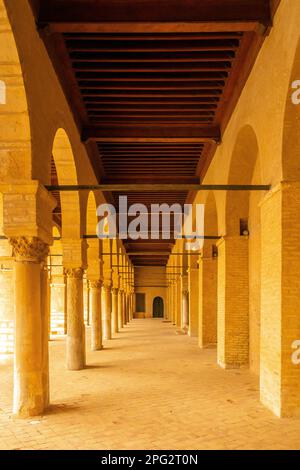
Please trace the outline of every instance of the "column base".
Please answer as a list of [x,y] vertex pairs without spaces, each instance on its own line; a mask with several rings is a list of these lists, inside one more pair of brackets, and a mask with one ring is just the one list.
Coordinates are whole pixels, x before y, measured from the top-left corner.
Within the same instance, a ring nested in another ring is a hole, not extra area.
[[[247,364],[229,363],[225,363],[219,360],[217,362],[219,366],[223,369],[229,370],[232,369],[248,369],[249,367],[249,365]],[[208,349],[206,346],[205,349]]]

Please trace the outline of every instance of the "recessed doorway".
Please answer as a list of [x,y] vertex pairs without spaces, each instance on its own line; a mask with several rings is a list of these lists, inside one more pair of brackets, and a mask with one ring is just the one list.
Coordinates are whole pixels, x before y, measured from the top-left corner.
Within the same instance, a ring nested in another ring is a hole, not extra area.
[[164,316],[164,303],[162,298],[160,297],[156,297],[153,301],[153,317],[156,318],[163,318]]

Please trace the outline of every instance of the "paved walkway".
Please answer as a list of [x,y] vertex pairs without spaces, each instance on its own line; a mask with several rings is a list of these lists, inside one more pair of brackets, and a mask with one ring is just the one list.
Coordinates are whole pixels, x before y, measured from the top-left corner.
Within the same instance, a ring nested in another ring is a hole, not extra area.
[[247,371],[224,371],[216,366],[215,350],[201,351],[197,346],[197,341],[185,336],[177,335],[174,327],[159,320],[135,320],[114,339],[105,344],[106,350],[94,353],[88,352],[88,369],[78,372],[67,372],[64,367],[65,345],[63,339],[50,342],[51,376],[51,409],[44,417],[30,420],[17,420],[10,417],[12,390],[12,361],[0,362],[0,449],[7,449],[288,449],[300,449],[300,420],[278,420],[259,403],[258,380]]

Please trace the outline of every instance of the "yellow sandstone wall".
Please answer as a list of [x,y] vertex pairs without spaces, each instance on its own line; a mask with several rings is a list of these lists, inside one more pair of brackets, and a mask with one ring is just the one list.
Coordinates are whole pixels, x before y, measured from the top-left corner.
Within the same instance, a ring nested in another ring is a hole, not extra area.
[[[167,290],[165,286],[166,284],[166,279],[165,268],[155,267],[147,267],[143,268],[139,268],[135,269],[135,293],[144,293],[146,297],[145,301],[146,303],[146,310],[144,313],[146,318],[149,318],[153,316],[153,301],[155,297],[162,297],[164,304],[164,312],[166,311],[167,305]],[[135,314],[135,316],[142,316],[139,314]],[[138,287],[140,285],[143,287]]]
[[[283,163],[289,158],[294,169],[290,172],[296,180],[299,174],[299,144],[299,112],[294,109],[295,117],[285,124],[286,103],[290,102],[292,93],[291,84],[293,80],[300,80],[300,75],[291,75],[293,65],[300,36],[299,21],[300,13],[300,2],[292,0],[282,0],[274,20],[274,25],[261,50],[224,135],[222,144],[218,148],[203,182],[207,184],[226,183],[232,179],[231,168],[232,158],[237,140],[241,131],[246,128],[251,128],[257,138],[258,153],[252,179],[249,184],[269,183],[275,185],[283,179]],[[251,193],[249,200],[249,266],[249,338],[250,368],[259,375],[260,348],[261,274],[261,253],[264,248],[261,243],[261,227],[259,202],[263,199],[264,193]],[[215,192],[218,217],[218,230],[220,235],[225,235],[229,232],[226,223],[226,192]],[[284,135],[290,131],[290,148],[283,148]],[[250,170],[241,166],[240,171],[240,181],[245,180],[245,172]],[[199,203],[205,200],[206,194],[199,192],[195,201]],[[252,151],[251,147],[246,140],[243,146],[248,149],[250,157]],[[294,157],[288,157],[288,152],[293,152]],[[222,272],[218,273],[220,283]],[[237,174],[235,180],[238,185]],[[274,302],[280,302],[279,298]]]

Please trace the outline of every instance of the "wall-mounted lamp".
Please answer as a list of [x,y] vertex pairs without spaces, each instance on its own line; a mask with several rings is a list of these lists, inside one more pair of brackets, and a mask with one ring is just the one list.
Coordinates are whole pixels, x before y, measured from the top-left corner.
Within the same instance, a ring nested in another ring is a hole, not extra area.
[[248,237],[249,236],[248,219],[240,219],[240,236]]

